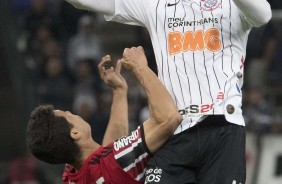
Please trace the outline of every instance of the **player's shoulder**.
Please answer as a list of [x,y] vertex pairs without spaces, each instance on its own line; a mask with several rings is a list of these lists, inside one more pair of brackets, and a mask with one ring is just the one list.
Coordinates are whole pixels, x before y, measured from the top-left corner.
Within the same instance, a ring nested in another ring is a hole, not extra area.
[[89,163],[86,163],[90,166],[97,165],[95,164],[100,164],[101,162],[101,160],[106,160],[109,156],[113,154],[113,143],[110,143],[110,144],[104,147],[100,147],[100,149],[94,152],[89,158],[87,162]]

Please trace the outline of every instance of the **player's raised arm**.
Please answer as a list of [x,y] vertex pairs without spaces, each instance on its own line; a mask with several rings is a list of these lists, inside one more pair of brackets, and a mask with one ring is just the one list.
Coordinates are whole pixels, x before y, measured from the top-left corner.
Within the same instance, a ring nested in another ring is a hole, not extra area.
[[106,15],[110,16],[114,14],[115,10],[115,0],[65,0],[74,6],[75,7],[79,9],[87,10],[92,11]]
[[147,145],[149,149],[152,153],[158,150],[167,140],[173,133],[180,123],[182,119],[179,113],[175,104],[170,95],[166,89],[155,74],[147,65],[147,60],[142,47],[132,47],[134,48],[124,50],[122,62],[125,67],[133,72],[136,76],[140,84],[141,84],[147,95],[150,109],[151,118],[144,123],[144,128],[145,140]]
[[269,3],[265,0],[233,0],[233,1],[241,11],[246,18],[248,22],[252,24],[254,26],[260,26],[267,23],[271,18],[272,16],[271,8]]
[[111,59],[109,55],[108,55],[104,57],[103,57],[101,62],[98,66],[99,71],[101,79],[109,86],[112,88],[113,92],[113,100],[111,108],[111,113],[109,121],[103,140],[102,145],[105,146],[119,138],[128,134],[128,113],[127,94],[127,90],[128,88],[125,80],[121,75],[120,73],[122,65],[120,61],[118,61],[115,68],[113,67],[106,67],[106,65],[110,63]]

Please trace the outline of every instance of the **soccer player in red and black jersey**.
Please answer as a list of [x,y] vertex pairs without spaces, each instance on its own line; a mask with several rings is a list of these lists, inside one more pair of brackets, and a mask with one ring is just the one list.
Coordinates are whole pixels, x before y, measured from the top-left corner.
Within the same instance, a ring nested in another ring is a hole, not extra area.
[[[104,57],[98,67],[100,72],[101,77],[105,83],[112,87],[113,91],[113,103],[111,109],[111,115],[107,130],[103,141],[102,146],[95,142],[91,136],[91,127],[82,118],[67,111],[55,110],[53,106],[49,105],[38,106],[32,113],[28,124],[27,135],[27,140],[28,148],[34,156],[43,161],[53,164],[67,163],[65,169],[63,176],[63,182],[67,184],[139,184],[144,182],[143,180],[148,160],[151,154],[158,150],[168,139],[173,133],[180,123],[182,118],[179,114],[175,105],[170,95],[154,73],[147,65],[147,61],[142,47],[133,48],[124,50],[123,58],[117,62],[116,68],[106,68],[105,66],[111,60],[109,56]],[[151,117],[131,133],[111,143],[108,143],[118,136],[123,135],[127,132],[127,99],[126,101],[127,87],[126,82],[120,74],[122,64],[127,69],[132,71],[147,94]]]

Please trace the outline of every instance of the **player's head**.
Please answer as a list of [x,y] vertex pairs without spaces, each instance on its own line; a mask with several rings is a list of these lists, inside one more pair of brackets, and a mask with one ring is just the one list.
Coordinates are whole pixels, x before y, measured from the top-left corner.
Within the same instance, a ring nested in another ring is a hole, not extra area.
[[88,123],[85,122],[81,117],[74,115],[69,112],[65,112],[60,110],[55,110],[52,105],[41,105],[32,111],[30,119],[28,123],[27,134],[27,144],[29,149],[34,156],[43,161],[54,164],[69,163],[75,163],[79,159],[80,155],[80,141],[91,138],[91,129]]

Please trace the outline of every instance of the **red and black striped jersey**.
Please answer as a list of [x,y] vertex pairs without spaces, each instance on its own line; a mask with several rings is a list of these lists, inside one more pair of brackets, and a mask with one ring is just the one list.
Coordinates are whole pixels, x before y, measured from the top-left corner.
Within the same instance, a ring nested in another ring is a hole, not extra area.
[[66,164],[64,173],[63,174],[63,180],[64,184],[131,184],[141,184],[144,178],[143,178],[147,164],[150,153],[148,149],[144,140],[143,126],[139,126],[136,130],[132,132],[127,136],[121,138],[112,143],[105,147],[100,147],[98,150],[94,151],[84,163],[82,167],[77,171],[70,165]]

